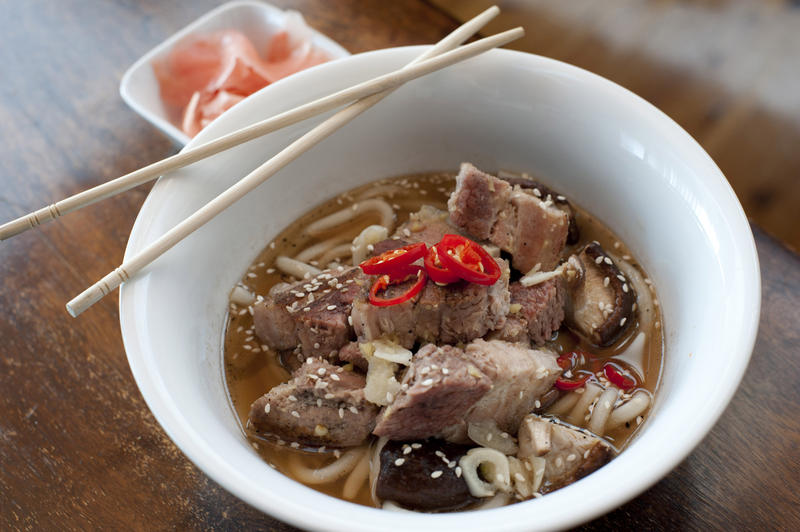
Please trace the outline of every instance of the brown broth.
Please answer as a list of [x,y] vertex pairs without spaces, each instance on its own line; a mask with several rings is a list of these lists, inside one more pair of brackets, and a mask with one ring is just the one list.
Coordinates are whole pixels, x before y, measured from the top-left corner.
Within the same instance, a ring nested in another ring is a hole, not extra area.
[[[273,264],[280,254],[292,257],[309,246],[335,236],[351,241],[365,226],[378,221],[365,215],[348,226],[315,238],[309,236],[303,231],[310,223],[376,193],[378,187],[387,186],[391,192],[380,196],[394,207],[398,225],[425,204],[444,209],[454,183],[454,174],[436,173],[386,179],[354,189],[315,207],[279,234],[258,256],[240,282],[253,293],[266,296],[272,286],[281,281],[291,282],[295,280],[275,270]],[[242,426],[246,425],[251,404],[271,388],[289,379],[290,375],[280,364],[275,353],[259,345],[253,330],[253,318],[248,311],[231,304],[224,340],[224,357],[225,379],[232,404]],[[291,477],[290,462],[297,459],[307,468],[319,468],[335,460],[334,451],[308,452],[265,441],[245,432],[252,445],[270,466]],[[654,394],[658,386],[663,359],[663,337],[658,314],[650,331],[645,331],[648,339],[641,359],[628,365],[638,376],[643,388]],[[605,248],[618,256],[633,257],[629,250],[602,224],[582,209],[576,208],[581,241],[568,252],[596,239]],[[550,347],[562,354],[579,348],[608,358],[624,350],[640,330],[638,326],[612,347],[598,349],[562,327]],[[631,440],[638,427],[638,423],[631,423],[608,432],[604,437],[621,451]],[[346,477],[332,483],[310,486],[322,492],[340,498]],[[365,482],[352,502],[369,506],[376,506],[370,493],[369,483]],[[645,272],[632,257],[630,261],[646,277]]]

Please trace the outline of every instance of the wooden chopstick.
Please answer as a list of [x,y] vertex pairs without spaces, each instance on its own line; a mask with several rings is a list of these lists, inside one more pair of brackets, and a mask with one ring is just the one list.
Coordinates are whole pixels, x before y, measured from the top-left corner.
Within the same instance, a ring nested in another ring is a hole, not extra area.
[[[353,86],[284,112],[193,148],[186,150],[140,169],[64,199],[6,223],[0,226],[0,241],[11,237],[76,210],[130,189],[149,181],[165,173],[188,165],[235,146],[373,94],[398,86],[406,82],[434,71],[461,60],[460,54],[470,58],[471,51],[460,49],[456,54],[431,62],[417,61],[414,69],[402,69]],[[442,40],[451,39],[446,47],[438,48],[437,57],[444,51],[452,50],[457,45],[448,45],[464,35],[468,35],[459,44],[471,36],[498,14],[499,8],[493,6],[460,27]],[[465,32],[456,34],[465,28]]]
[[[69,313],[75,317],[134,275],[169,249],[269,178],[282,168],[351,120],[383,99],[391,90],[366,97],[343,109],[292,143],[280,152],[177,225],[151,244],[73,299],[66,306]],[[444,53],[432,59],[426,59],[446,46],[457,46],[457,41],[432,48],[416,61],[398,72],[414,71],[417,66],[436,60],[440,68],[510,42],[524,35],[523,28],[516,28],[461,47],[453,51]],[[460,51],[456,59],[445,61],[438,60]],[[398,85],[389,85],[392,89]]]

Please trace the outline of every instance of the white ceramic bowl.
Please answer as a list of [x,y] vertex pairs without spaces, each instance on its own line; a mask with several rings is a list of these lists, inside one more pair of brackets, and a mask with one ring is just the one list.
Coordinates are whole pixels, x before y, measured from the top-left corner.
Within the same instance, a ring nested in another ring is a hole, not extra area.
[[[179,41],[193,34],[207,34],[218,30],[235,29],[240,31],[252,41],[257,50],[264,50],[271,37],[282,29],[287,12],[264,2],[252,0],[236,0],[222,5],[207,13],[167,39],[136,61],[123,75],[120,85],[120,95],[131,108],[181,146],[189,142],[190,138],[180,129],[180,125],[171,122],[165,109],[159,93],[159,85],[152,68],[153,61],[166,56]],[[349,52],[338,44],[320,32],[313,30],[313,42],[319,49],[324,50],[333,59],[349,56]]]
[[[683,460],[713,426],[732,396],[748,362],[756,334],[760,301],[760,281],[756,252],[747,220],[724,176],[696,142],[665,115],[635,95],[602,78],[563,63],[524,53],[497,50],[407,85],[305,154],[247,197],[174,248],[122,288],[120,298],[122,333],[132,371],[147,403],[168,434],[191,460],[229,491],[263,511],[306,529],[366,531],[401,529],[448,531],[524,530],[568,527],[605,513],[647,489]],[[431,515],[386,512],[347,503],[312,490],[267,467],[245,440],[230,407],[223,381],[221,346],[228,293],[266,242],[299,215],[340,192],[378,178],[430,170],[454,170],[465,159],[483,167],[532,171],[605,222],[634,250],[656,284],[663,309],[667,348],[662,382],[652,413],[634,442],[618,458],[585,479],[542,498],[488,511]],[[125,256],[132,255],[310,127],[300,124],[185,169],[156,184],[137,218]],[[192,141],[199,143],[343,87],[398,68],[422,52],[421,46],[365,53],[312,69],[263,89],[218,119]]]

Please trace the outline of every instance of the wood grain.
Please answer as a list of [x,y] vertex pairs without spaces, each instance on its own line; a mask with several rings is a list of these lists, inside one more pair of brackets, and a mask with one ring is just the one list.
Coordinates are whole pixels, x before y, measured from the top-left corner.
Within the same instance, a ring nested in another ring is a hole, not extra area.
[[800,49],[800,4],[781,0],[754,2],[743,0],[571,0],[563,3],[546,0],[431,0],[459,19],[496,3],[503,13],[484,30],[490,32],[512,25],[524,25],[527,37],[509,46],[564,61],[599,74],[633,91],[666,113],[691,134],[715,160],[735,190],[749,218],[796,250],[800,250],[800,121],[800,69],[796,68]]
[[[249,507],[223,490],[191,464],[166,436],[145,405],[130,374],[119,333],[116,297],[102,301],[75,321],[63,311],[63,302],[121,261],[127,236],[148,188],[144,187],[91,207],[0,245],[0,476],[0,530],[161,530],[296,530]],[[123,104],[116,91],[123,71],[145,51],[218,3],[210,0],[170,2],[152,0],[105,2],[31,0],[5,3],[0,22],[0,63],[5,74],[0,92],[0,220],[9,220],[39,206],[43,199],[55,200],[174,153],[175,147]],[[798,323],[800,303],[800,259],[756,227],[764,290],[761,327],[752,362],[740,389],[717,426],[684,463],[645,494],[612,513],[586,525],[586,529],[798,529],[800,461]],[[390,46],[436,42],[457,25],[455,19],[419,0],[384,2],[302,0],[273,2],[302,10],[310,23],[354,52]],[[734,118],[707,116],[703,110],[712,107],[724,116],[728,104],[715,104],[715,94],[683,89],[679,79],[664,90],[686,100],[684,123],[727,122],[720,146],[760,124],[749,106],[737,106]],[[783,157],[788,148],[781,143],[758,146],[773,156],[768,175],[790,174],[793,168]],[[757,171],[764,158],[749,158],[743,147],[742,172]],[[540,35],[555,47],[559,34]]]

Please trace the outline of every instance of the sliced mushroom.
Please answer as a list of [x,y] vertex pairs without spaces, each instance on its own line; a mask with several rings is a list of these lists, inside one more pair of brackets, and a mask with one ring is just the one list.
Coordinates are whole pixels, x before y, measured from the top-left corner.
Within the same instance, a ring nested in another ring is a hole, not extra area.
[[528,177],[507,172],[501,171],[496,176],[510,184],[530,191],[545,201],[549,196],[557,207],[568,214],[569,218],[569,225],[566,243],[570,245],[577,243],[579,239],[579,230],[576,219],[574,210],[572,206],[565,196],[538,182]]
[[388,441],[380,451],[380,466],[375,488],[375,493],[379,499],[396,503],[405,508],[420,511],[450,511],[463,508],[480,500],[471,495],[458,463],[471,447],[431,439],[423,441],[413,442]]
[[568,327],[602,348],[613,344],[634,321],[634,311],[633,306],[636,300],[632,285],[597,242],[592,242],[584,247],[578,254],[570,257],[565,272],[568,294],[566,309],[566,323]]
[[[616,450],[603,439],[586,430],[562,422],[555,418],[545,417],[530,414],[523,421],[519,432],[520,448],[517,458],[521,460],[534,460],[540,457],[545,461],[543,480],[539,490],[542,494],[550,492],[572,483],[589,474],[604,465],[616,454]],[[547,434],[545,452],[539,456],[538,449],[523,443],[536,441],[538,434]]]

